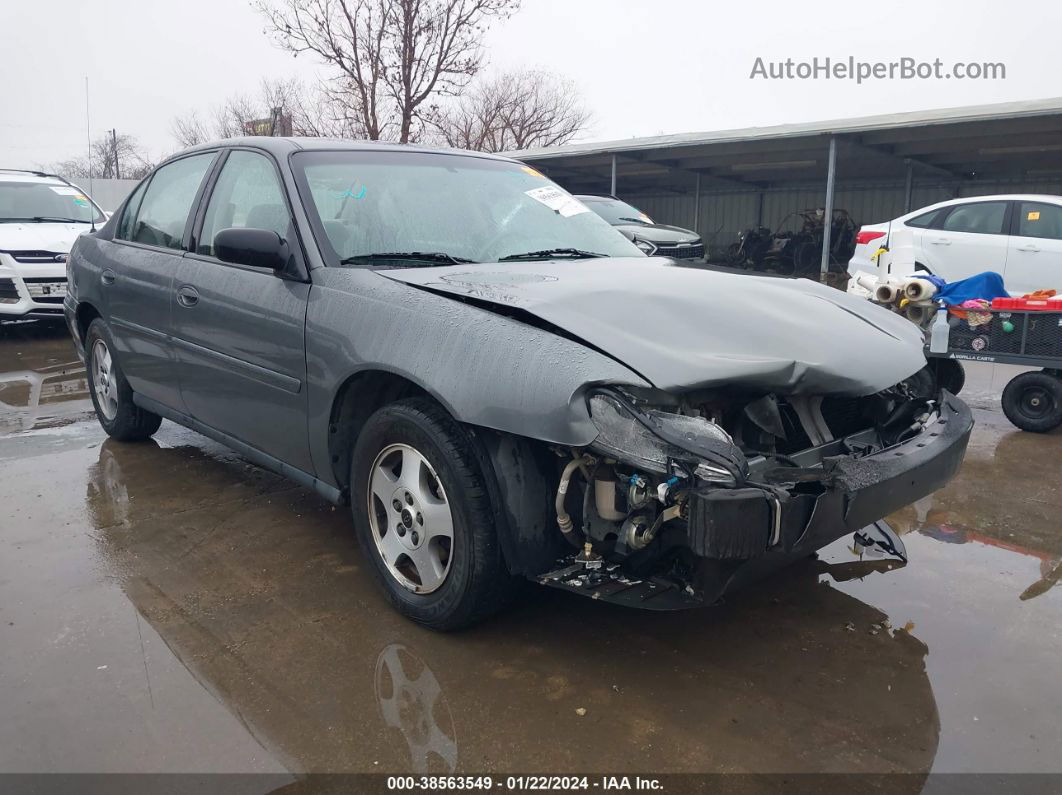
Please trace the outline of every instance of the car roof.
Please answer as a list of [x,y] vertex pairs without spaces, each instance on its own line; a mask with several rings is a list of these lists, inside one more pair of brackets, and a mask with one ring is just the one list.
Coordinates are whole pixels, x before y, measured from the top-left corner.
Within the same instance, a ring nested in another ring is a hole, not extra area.
[[921,214],[930,212],[936,209],[962,204],[992,201],[1034,201],[1057,204],[1062,204],[1062,196],[1047,194],[993,194],[986,195],[956,198],[946,200],[922,207],[899,217],[902,218],[915,217]]
[[173,155],[175,157],[193,152],[228,147],[252,147],[265,150],[280,159],[295,151],[394,151],[445,154],[470,156],[515,163],[521,162],[512,158],[491,153],[415,144],[406,144],[378,141],[364,141],[344,139],[305,137],[286,137],[249,136],[217,140],[191,147]]

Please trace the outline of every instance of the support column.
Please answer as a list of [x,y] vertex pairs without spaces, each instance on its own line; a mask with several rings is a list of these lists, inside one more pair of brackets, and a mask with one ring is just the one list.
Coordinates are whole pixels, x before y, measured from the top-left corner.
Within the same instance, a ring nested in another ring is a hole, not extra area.
[[610,195],[615,196],[617,195],[617,158],[614,153],[611,158],[611,184]]
[[695,194],[693,218],[693,222],[691,229],[699,234],[700,205],[701,193],[701,175],[698,171],[696,175],[695,184]]
[[905,181],[905,189],[904,212],[907,213],[912,210],[913,181],[913,162],[909,159],[905,159],[906,170]]
[[820,281],[825,284],[829,266],[832,229],[832,218],[836,176],[836,137],[831,136],[829,143],[828,165],[824,219],[823,242],[820,271]]

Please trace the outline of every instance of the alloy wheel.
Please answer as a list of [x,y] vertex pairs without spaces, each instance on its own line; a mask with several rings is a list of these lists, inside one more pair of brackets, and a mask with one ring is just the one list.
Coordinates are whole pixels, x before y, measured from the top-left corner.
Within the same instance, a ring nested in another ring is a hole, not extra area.
[[433,467],[419,451],[407,444],[391,444],[378,454],[370,470],[368,489],[368,503],[370,526],[377,549],[391,576],[406,589],[418,594],[429,594],[442,586],[450,569],[454,539],[453,515],[443,487]]
[[99,409],[107,421],[112,421],[117,414],[118,406],[118,396],[117,381],[111,354],[107,345],[102,339],[98,339],[93,343],[92,354],[92,370],[93,390],[96,396]]

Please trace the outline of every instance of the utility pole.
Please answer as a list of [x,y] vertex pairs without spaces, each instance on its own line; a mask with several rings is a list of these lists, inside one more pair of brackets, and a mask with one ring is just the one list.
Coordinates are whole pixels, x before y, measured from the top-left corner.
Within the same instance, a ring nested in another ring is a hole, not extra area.
[[114,171],[116,179],[121,179],[120,172],[118,148],[117,142],[116,129],[112,128],[111,132],[112,138],[112,148],[114,163]]

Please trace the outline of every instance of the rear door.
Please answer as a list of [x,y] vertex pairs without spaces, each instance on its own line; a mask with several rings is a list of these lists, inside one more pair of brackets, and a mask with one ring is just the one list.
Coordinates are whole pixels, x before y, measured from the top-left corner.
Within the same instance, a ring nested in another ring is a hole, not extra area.
[[1056,289],[1062,292],[1062,206],[1045,202],[1029,201],[1020,201],[1015,203],[1005,278],[1006,287],[1012,295],[1021,295],[1040,289]]
[[101,247],[105,255],[101,264],[100,279],[105,311],[123,371],[133,390],[179,411],[183,410],[180,398],[177,369],[172,343],[172,284],[191,229],[191,216],[208,172],[217,155],[216,151],[190,155],[163,165],[134,194],[127,203],[112,242]]
[[193,236],[194,250],[179,263],[173,284],[175,337],[182,396],[191,417],[304,471],[312,473],[306,431],[306,409],[304,333],[309,284],[278,277],[271,270],[224,263],[214,255],[213,236],[224,228],[260,228],[274,231],[290,242],[296,257],[302,258],[288,201],[275,162],[263,152],[247,149],[230,149],[214,178]]
[[934,227],[924,230],[922,249],[928,261],[924,264],[933,272],[949,281],[955,281],[986,271],[1004,273],[1008,254],[1008,239],[1006,225],[1010,203],[1004,200],[956,204],[940,219],[935,219]]

